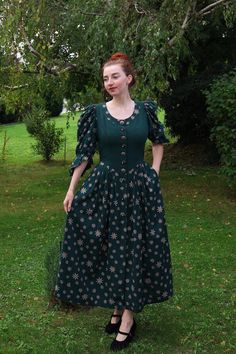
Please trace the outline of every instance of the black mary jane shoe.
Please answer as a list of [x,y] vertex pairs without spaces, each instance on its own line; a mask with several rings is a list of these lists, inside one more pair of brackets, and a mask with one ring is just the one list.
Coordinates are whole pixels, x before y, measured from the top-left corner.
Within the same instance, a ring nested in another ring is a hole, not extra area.
[[105,332],[109,334],[116,333],[118,330],[121,324],[121,319],[122,315],[120,314],[113,314],[112,313],[111,318],[114,317],[120,317],[119,321],[117,323],[113,323],[109,322],[106,326],[105,328]]
[[118,351],[123,349],[126,348],[133,339],[135,334],[135,332],[137,325],[135,319],[133,319],[133,324],[130,330],[130,332],[125,332],[118,330],[118,333],[123,334],[128,336],[123,341],[119,341],[115,339],[112,342],[110,346],[110,350],[114,351]]

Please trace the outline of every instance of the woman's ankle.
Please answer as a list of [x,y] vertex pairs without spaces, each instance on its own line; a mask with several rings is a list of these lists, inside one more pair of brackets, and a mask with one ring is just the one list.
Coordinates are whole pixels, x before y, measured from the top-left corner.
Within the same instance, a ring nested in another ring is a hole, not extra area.
[[126,322],[130,323],[128,322],[132,323],[134,319],[134,315],[133,311],[127,310],[125,309],[122,315],[122,321]]
[[113,314],[122,314],[123,313],[123,309],[119,309],[115,308]]

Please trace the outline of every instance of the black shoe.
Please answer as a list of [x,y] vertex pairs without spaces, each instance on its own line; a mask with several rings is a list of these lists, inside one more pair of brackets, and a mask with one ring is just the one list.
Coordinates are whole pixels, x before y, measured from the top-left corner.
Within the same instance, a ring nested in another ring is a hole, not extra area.
[[110,350],[114,351],[118,351],[123,349],[128,346],[131,341],[133,340],[135,333],[136,327],[137,327],[135,319],[133,319],[133,324],[130,330],[130,332],[125,332],[118,330],[118,333],[120,333],[128,336],[123,341],[119,341],[115,339],[112,342],[110,346]]
[[110,322],[106,325],[105,330],[106,333],[111,334],[117,332],[121,324],[121,319],[122,315],[120,314],[113,314],[112,313],[111,318],[114,317],[120,317],[120,320],[116,323],[112,323]]

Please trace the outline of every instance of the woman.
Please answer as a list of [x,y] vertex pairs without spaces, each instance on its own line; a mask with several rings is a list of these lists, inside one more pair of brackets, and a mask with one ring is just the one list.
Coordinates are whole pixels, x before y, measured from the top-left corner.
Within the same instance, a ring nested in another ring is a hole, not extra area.
[[[136,324],[133,314],[141,311],[145,305],[165,301],[173,295],[171,261],[163,201],[160,186],[159,174],[163,151],[163,144],[169,142],[164,133],[163,125],[156,119],[156,104],[148,101],[144,102],[132,100],[129,89],[135,84],[135,77],[133,68],[128,57],[122,53],[115,53],[103,66],[102,70],[105,90],[113,97],[109,102],[89,105],[81,116],[78,125],[76,155],[70,170],[72,177],[64,202],[64,209],[68,213],[59,266],[58,277],[55,293],[57,298],[71,303],[114,308],[114,312],[105,328],[106,333],[118,332],[111,344],[110,350],[116,351],[125,348],[134,337]],[[80,190],[76,194],[76,187],[80,178],[93,164],[93,155],[98,148],[100,161],[84,181]],[[147,137],[153,142],[153,166],[144,161],[144,150]]]

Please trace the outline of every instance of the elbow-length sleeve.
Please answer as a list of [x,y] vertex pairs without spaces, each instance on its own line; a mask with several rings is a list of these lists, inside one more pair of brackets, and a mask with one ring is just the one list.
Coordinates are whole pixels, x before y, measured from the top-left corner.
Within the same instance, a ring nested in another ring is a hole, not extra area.
[[97,130],[96,109],[96,105],[90,105],[85,108],[84,113],[82,113],[78,122],[77,131],[77,145],[75,150],[76,156],[70,166],[69,171],[70,176],[72,176],[75,168],[79,166],[83,161],[88,160],[88,162],[81,176],[83,176],[86,171],[92,166],[93,162],[93,156],[97,148]]
[[152,143],[157,144],[161,144],[170,143],[170,140],[166,137],[164,129],[164,125],[159,121],[157,116],[156,114],[157,106],[155,102],[151,101],[145,101],[144,103],[148,118],[149,126],[149,128],[148,139],[152,141]]

